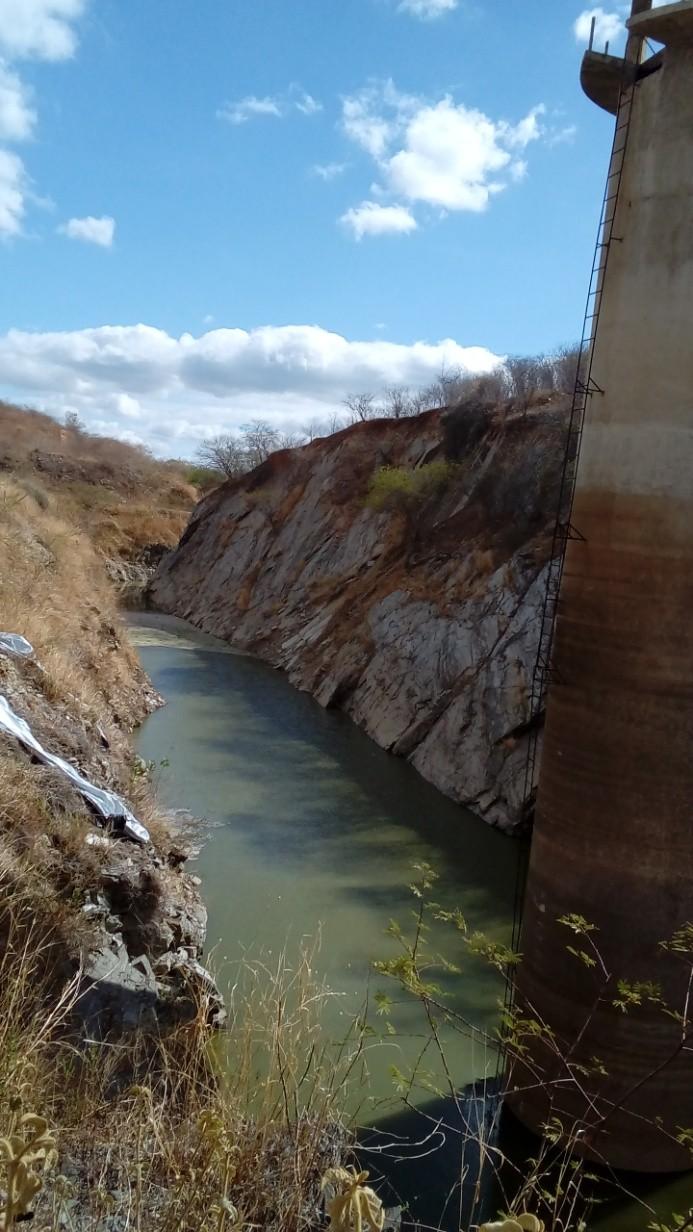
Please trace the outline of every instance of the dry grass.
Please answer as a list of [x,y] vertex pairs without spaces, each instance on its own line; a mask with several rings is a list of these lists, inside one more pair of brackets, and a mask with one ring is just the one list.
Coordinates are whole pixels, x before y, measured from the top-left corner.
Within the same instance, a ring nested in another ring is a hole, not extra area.
[[344,1154],[344,1137],[335,1128],[335,1100],[359,1050],[358,1040],[336,1061],[315,1047],[317,1025],[327,993],[313,982],[308,954],[292,970],[284,960],[274,968],[246,968],[239,976],[227,1045],[234,1062],[225,1081],[211,1059],[204,1004],[194,1021],[165,1040],[149,1041],[138,1057],[136,1043],[78,1041],[71,1027],[80,1002],[80,971],[47,981],[46,971],[62,946],[55,934],[37,925],[30,896],[24,896],[14,870],[0,857],[0,921],[5,951],[0,966],[0,1135],[16,1120],[18,1109],[44,1116],[57,1143],[57,1160],[42,1178],[42,1192],[32,1204],[34,1228],[47,1232],[66,1226],[86,1232],[131,1228],[170,1232],[192,1229],[209,1232],[253,1227],[294,1230],[316,1226],[320,1196],[320,1179]]
[[[253,1227],[292,1231],[316,1226],[322,1174],[345,1156],[345,1136],[338,1126],[344,1088],[357,1067],[362,1042],[357,1036],[335,1050],[320,1039],[319,1024],[328,992],[313,981],[310,955],[302,955],[294,967],[283,958],[273,969],[260,963],[241,969],[232,996],[230,1023],[222,1038],[210,1035],[208,1006],[201,997],[193,1020],[159,1035],[92,1039],[79,1022],[84,957],[91,944],[90,924],[80,907],[101,880],[102,851],[84,845],[87,818],[58,811],[40,770],[7,754],[0,756],[0,1138],[12,1132],[19,1110],[44,1116],[57,1143],[57,1161],[42,1178],[43,1190],[32,1204],[34,1228],[50,1232],[66,1227],[83,1232],[114,1232],[132,1228],[154,1232],[208,1231]],[[0,1162],[0,1228],[4,1175]]]
[[[318,1041],[318,1024],[328,992],[314,984],[308,954],[270,969],[259,964],[239,972],[222,1058],[210,1035],[208,1006],[200,999],[193,1020],[159,1035],[87,1040],[80,1014],[86,955],[95,938],[83,906],[102,885],[106,852],[84,842],[93,822],[82,802],[56,773],[36,765],[0,734],[0,1138],[20,1139],[22,1114],[45,1117],[59,1157],[45,1174],[35,1165],[43,1188],[31,1204],[34,1228],[47,1232],[67,1227],[75,1232],[186,1232],[256,1227],[297,1230],[315,1225],[321,1173],[339,1161],[344,1135],[335,1129],[344,1086],[354,1071],[361,1045],[357,1038],[335,1051]],[[101,782],[125,793],[151,832],[161,862],[156,877],[169,876],[167,856],[175,844],[158,815],[147,777],[133,778],[128,731],[147,711],[147,683],[119,620],[115,593],[104,569],[103,554],[130,556],[147,543],[174,541],[194,496],[176,467],[158,463],[131,447],[70,431],[35,413],[0,406],[0,628],[25,635],[35,648],[35,659],[20,663],[0,654],[0,689],[43,741]],[[20,1211],[2,1212],[9,1171],[0,1151],[0,1229],[12,1228]]]
[[[84,845],[85,818],[59,813],[37,768],[4,752],[0,757],[0,1137],[9,1134],[22,1111],[44,1116],[56,1141],[57,1160],[41,1178],[42,1191],[32,1203],[34,1228],[51,1232],[66,1226],[78,1232],[119,1232],[131,1228],[155,1232],[212,1231],[258,1227],[292,1232],[317,1225],[321,1175],[346,1155],[346,1139],[338,1125],[347,1086],[360,1071],[364,1041],[357,1030],[340,1046],[327,1043],[319,1029],[328,993],[313,977],[313,955],[304,952],[293,965],[283,956],[271,966],[261,962],[241,966],[230,1001],[230,1025],[221,1038],[210,1035],[208,1006],[200,998],[195,1018],[163,1035],[96,1040],[86,1037],[79,1018],[84,956],[90,944],[89,923],[80,910],[86,892],[100,880],[102,853]],[[0,1162],[0,1227],[4,1168]]]
[[94,723],[107,719],[105,711],[116,707],[127,725],[128,709],[133,721],[145,713],[135,699],[144,679],[119,623],[114,595],[90,538],[52,508],[44,508],[17,480],[0,479],[0,621],[4,630],[21,633],[31,642],[43,670],[36,674],[36,683],[48,701],[66,703],[74,714]]
[[41,505],[57,509],[60,515],[87,533],[96,547],[106,555],[128,557],[151,543],[175,546],[199,494],[198,489],[186,480],[190,469],[184,463],[159,461],[141,447],[66,427],[44,414],[0,402],[0,471],[13,476],[17,483]]
[[187,484],[184,476],[189,468],[182,462],[157,460],[144,447],[63,426],[50,416],[34,410],[0,401],[0,458],[4,469],[16,469],[35,458],[36,454],[59,455],[68,462],[85,463],[85,475],[89,476],[89,466],[93,467],[92,482],[100,482],[108,474],[114,479],[114,484],[124,488],[137,481],[138,477],[147,476],[151,486],[162,490],[179,491],[181,499],[185,500]]

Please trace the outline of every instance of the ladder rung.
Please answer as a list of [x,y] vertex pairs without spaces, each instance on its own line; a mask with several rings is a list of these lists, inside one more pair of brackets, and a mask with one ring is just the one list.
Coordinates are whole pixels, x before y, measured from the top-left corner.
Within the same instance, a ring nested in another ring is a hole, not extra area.
[[[543,711],[549,680],[561,685],[565,682],[559,671],[550,663],[556,620],[559,609],[566,547],[569,539],[586,542],[585,536],[573,525],[570,516],[573,506],[575,473],[568,470],[569,452],[574,441],[578,457],[588,397],[605,393],[588,372],[587,382],[583,382],[578,375],[575,383],[567,434],[565,459],[552,547],[561,542],[561,550],[553,553],[549,563],[539,640],[530,693],[530,715],[532,720],[537,720]],[[624,168],[631,114],[635,93],[634,82],[621,87],[611,158],[602,204],[599,235],[595,248],[579,353],[580,357],[594,344],[601,303],[602,277],[606,273],[610,244],[620,238],[613,235],[616,207],[618,200]],[[525,772],[525,807],[531,802],[536,776],[538,734],[536,730],[529,734]],[[562,519],[560,511],[567,507],[568,515]],[[604,249],[605,255],[603,261],[600,254]]]

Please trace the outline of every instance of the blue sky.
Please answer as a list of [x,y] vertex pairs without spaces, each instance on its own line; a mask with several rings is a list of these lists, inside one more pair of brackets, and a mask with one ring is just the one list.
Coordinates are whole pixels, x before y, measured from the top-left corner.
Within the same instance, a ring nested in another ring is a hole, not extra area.
[[[0,386],[4,394],[60,414],[75,408],[92,428],[144,440],[164,454],[191,454],[201,437],[260,415],[284,426],[329,413],[349,391],[426,383],[446,364],[482,368],[504,353],[545,351],[578,335],[613,121],[582,97],[578,77],[588,10],[577,0],[161,0],[0,0]],[[617,37],[623,9],[608,3],[597,11],[599,35]]]

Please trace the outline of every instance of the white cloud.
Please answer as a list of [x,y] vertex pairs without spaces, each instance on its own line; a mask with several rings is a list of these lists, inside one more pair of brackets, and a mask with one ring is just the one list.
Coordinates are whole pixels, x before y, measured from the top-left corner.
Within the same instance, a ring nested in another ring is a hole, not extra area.
[[313,115],[323,110],[323,104],[306,92],[299,89],[294,100],[294,105],[298,111],[305,115]]
[[23,162],[15,153],[0,148],[0,237],[6,238],[20,234],[25,210],[26,186],[27,178]]
[[[0,0],[0,141],[27,141],[33,134],[37,120],[30,89],[10,66],[12,59],[64,60],[74,54],[77,40],[72,24],[85,10],[89,0]],[[28,192],[28,179],[23,162],[16,154],[0,147],[0,239],[20,235],[28,199],[39,205],[41,200]]]
[[36,121],[36,114],[30,103],[30,90],[12,70],[0,60],[0,139],[11,141],[23,141],[31,137]]
[[481,112],[454,104],[448,97],[433,106],[423,106],[408,124],[402,148],[390,158],[385,169],[391,187],[411,200],[424,202],[452,210],[482,211],[486,208],[492,195],[501,191],[507,184],[506,175],[512,176],[515,160],[511,150],[523,148],[538,136],[538,127],[534,116],[521,121],[516,127],[495,122]]
[[233,125],[239,125],[248,121],[251,117],[262,116],[272,116],[278,118],[283,114],[278,100],[270,97],[260,98],[252,95],[233,103],[226,103],[217,113],[218,117],[226,120]]
[[625,17],[628,11],[620,8],[616,11],[606,11],[600,6],[583,11],[574,22],[573,27],[574,36],[578,42],[589,43],[592,19],[595,18],[595,27],[594,44],[596,49],[601,49],[606,42],[613,44],[621,39],[625,33]]
[[316,164],[311,169],[311,174],[321,179],[326,182],[332,181],[342,175],[346,169],[347,163],[331,162],[326,164]]
[[163,454],[192,454],[203,436],[239,425],[257,415],[279,425],[321,417],[341,408],[341,400],[353,389],[378,391],[396,385],[422,386],[431,382],[443,368],[461,367],[475,373],[490,370],[500,359],[482,347],[464,347],[451,339],[402,345],[381,340],[353,341],[313,325],[266,326],[254,330],[216,329],[197,337],[187,334],[175,339],[159,329],[137,325],[103,327],[70,332],[32,333],[12,330],[0,338],[0,384],[7,397],[46,409],[62,417],[67,409],[76,410],[92,430],[143,440]]
[[544,134],[540,118],[546,115],[546,108],[544,104],[538,104],[530,110],[527,114],[518,124],[513,126],[503,122],[497,125],[498,133],[501,140],[511,148],[523,149],[530,143],[540,138]]
[[400,11],[407,13],[424,20],[429,20],[437,18],[457,8],[458,0],[400,0],[398,7]]
[[343,100],[342,125],[346,135],[368,152],[377,164],[381,179],[374,191],[449,210],[482,211],[487,207],[492,196],[527,174],[527,161],[521,155],[531,143],[547,135],[543,122],[546,109],[542,103],[534,107],[517,123],[491,119],[481,111],[458,104],[448,95],[435,103],[399,92],[390,80],[379,86],[372,85]]
[[307,116],[313,115],[323,110],[322,103],[304,90],[301,86],[294,83],[288,88],[287,94],[261,97],[250,95],[234,102],[227,102],[217,112],[217,117],[235,125],[240,125],[255,117],[285,118],[292,110]]
[[347,136],[377,160],[383,156],[399,130],[403,117],[407,112],[409,103],[416,102],[398,91],[390,79],[379,85],[370,85],[356,94],[342,98],[342,128]]
[[111,247],[114,239],[116,222],[111,216],[104,216],[98,217],[88,216],[83,218],[72,218],[58,228],[59,232],[70,238],[104,247]]
[[552,148],[558,145],[571,143],[574,139],[578,130],[576,125],[573,124],[554,129],[546,134],[546,143],[548,147]]
[[417,223],[409,209],[400,205],[383,205],[370,201],[364,201],[357,207],[350,208],[339,220],[351,230],[357,240],[361,240],[366,235],[379,235],[395,233],[408,233],[417,229]]
[[84,13],[88,0],[0,0],[0,53],[11,59],[30,58],[56,61],[70,58],[75,52],[77,40],[72,24]]
[[130,395],[123,393],[117,393],[107,397],[105,405],[113,409],[117,415],[127,419],[141,419],[142,411],[141,403]]

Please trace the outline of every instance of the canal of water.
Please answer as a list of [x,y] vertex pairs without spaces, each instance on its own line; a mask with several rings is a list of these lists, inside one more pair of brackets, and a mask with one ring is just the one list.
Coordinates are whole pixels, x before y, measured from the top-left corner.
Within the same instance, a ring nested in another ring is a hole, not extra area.
[[[384,1134],[426,1138],[445,1104],[433,1092],[446,1089],[446,1065],[459,1088],[495,1073],[496,1056],[481,1037],[494,1031],[503,990],[500,978],[482,961],[467,956],[452,927],[434,922],[426,944],[463,971],[435,971],[447,1004],[480,1032],[476,1039],[440,1023],[445,1064],[434,1047],[420,1005],[373,971],[373,961],[393,957],[399,944],[385,931],[393,919],[411,936],[417,902],[409,889],[420,865],[428,864],[440,875],[431,894],[444,912],[460,909],[470,927],[499,942],[509,942],[519,853],[517,842],[492,829],[425,783],[407,763],[382,751],[343,715],[322,709],[311,697],[292,688],[281,673],[172,618],[138,613],[132,619],[131,636],[146,671],[167,704],[145,721],[136,739],[139,755],[154,764],[162,803],[200,818],[202,847],[195,866],[209,913],[208,943],[222,990],[238,981],[239,963],[261,959],[271,966],[285,950],[289,963],[320,939],[312,963],[317,979],[326,981],[332,993],[322,1011],[324,1034],[338,1042],[368,1001],[370,1021],[366,1076],[359,1085],[354,1111],[361,1131],[372,1126]],[[428,1156],[433,1138],[421,1152],[403,1149],[396,1182],[410,1202],[424,1188],[423,1216],[428,1224],[456,1227],[455,1202],[443,1212],[444,1196],[460,1167],[447,1150]],[[636,1204],[591,1223],[599,1232],[644,1231],[653,1217]],[[418,1074],[408,1099],[423,1119],[401,1104],[401,1075]],[[664,1216],[671,1212],[671,1190],[661,1190],[653,1202]],[[375,1011],[377,993],[386,992],[395,1002],[382,1018]]]

